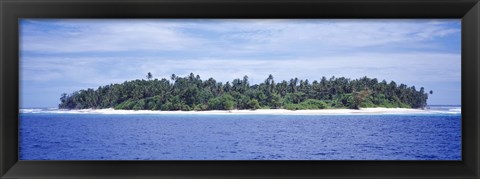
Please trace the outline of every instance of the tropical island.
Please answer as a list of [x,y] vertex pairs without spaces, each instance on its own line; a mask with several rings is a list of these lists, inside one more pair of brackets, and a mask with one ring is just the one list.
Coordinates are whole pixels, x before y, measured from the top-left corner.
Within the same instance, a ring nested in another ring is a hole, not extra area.
[[[397,85],[394,81],[387,83],[384,79],[380,82],[375,78],[365,77],[353,80],[343,77],[337,78],[333,76],[329,79],[322,77],[319,81],[315,80],[310,83],[309,79],[301,80],[294,78],[276,83],[273,75],[269,75],[263,83],[250,85],[248,76],[225,83],[219,82],[212,78],[203,81],[198,75],[191,74],[185,77],[179,77],[174,74],[171,75],[170,80],[164,79],[153,79],[152,73],[148,72],[146,79],[127,81],[121,84],[113,84],[101,86],[96,89],[83,89],[69,94],[63,93],[60,98],[61,103],[57,106],[61,109],[105,109],[112,108],[116,110],[137,110],[186,111],[229,110],[283,109],[290,110],[342,109],[380,108],[408,108],[423,109],[427,104],[428,95],[422,87],[417,91],[414,85],[410,87],[404,84]],[[434,91],[429,91],[430,95]]]

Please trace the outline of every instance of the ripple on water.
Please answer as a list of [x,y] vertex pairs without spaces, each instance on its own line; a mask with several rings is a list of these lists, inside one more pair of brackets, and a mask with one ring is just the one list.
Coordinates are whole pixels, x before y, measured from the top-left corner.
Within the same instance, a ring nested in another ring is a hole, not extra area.
[[461,160],[461,122],[460,115],[426,115],[418,116],[384,115],[366,116],[362,115],[342,116],[331,116],[253,115],[229,115],[227,120],[218,120],[228,116],[191,115],[162,115],[160,120],[157,115],[137,115],[133,121],[128,115],[38,114],[21,114],[19,146],[21,160],[37,159],[60,160],[84,160],[104,158],[114,160],[146,159],[159,160],[183,159],[234,160],[239,159],[272,160],[291,159],[295,160],[310,159],[330,160],[371,159],[388,160],[392,159],[409,160]]

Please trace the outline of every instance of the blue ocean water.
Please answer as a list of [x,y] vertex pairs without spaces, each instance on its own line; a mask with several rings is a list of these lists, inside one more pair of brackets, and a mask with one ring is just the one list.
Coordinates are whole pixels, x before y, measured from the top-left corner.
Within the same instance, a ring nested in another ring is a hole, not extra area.
[[461,160],[461,115],[457,113],[422,114],[416,115],[243,115],[147,114],[79,114],[45,113],[21,113],[19,134],[20,160]]

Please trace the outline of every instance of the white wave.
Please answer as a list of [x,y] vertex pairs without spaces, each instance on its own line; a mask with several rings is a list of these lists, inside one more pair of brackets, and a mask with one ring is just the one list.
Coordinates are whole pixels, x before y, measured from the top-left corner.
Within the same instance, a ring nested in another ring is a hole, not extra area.
[[22,113],[40,113],[44,110],[42,109],[20,109],[19,112]]
[[456,112],[461,112],[461,107],[457,107],[459,108],[453,108],[449,109],[449,111]]
[[22,113],[59,113],[67,111],[68,111],[70,110],[66,110],[55,108],[32,108],[28,109],[20,109],[19,112]]
[[430,113],[435,114],[461,114],[461,110],[428,110]]
[[248,110],[223,110],[201,111],[163,111],[141,110],[136,111],[132,110],[115,110],[111,108],[109,109],[85,109],[77,110],[55,109],[24,109],[19,111],[22,113],[44,113],[67,114],[206,114],[210,115],[215,114],[271,114],[294,115],[370,115],[393,114],[459,114],[461,111],[435,110],[408,109],[402,108],[363,108],[359,110],[345,109],[334,109],[312,110],[300,110],[294,111],[282,109],[270,109]]

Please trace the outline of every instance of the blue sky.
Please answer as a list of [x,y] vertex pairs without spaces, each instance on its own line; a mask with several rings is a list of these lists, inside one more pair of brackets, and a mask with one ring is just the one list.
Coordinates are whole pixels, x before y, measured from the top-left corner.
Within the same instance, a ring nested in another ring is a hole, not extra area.
[[257,19],[253,20],[239,19],[159,19],[155,20],[123,19],[119,20],[97,19],[84,20],[46,19],[21,19],[20,24],[20,98],[21,108],[42,107],[57,107],[61,92],[71,93],[78,90],[131,80],[145,78],[146,73],[151,72],[155,78],[168,78],[173,73],[179,76],[185,76],[192,72],[199,75],[204,79],[211,77],[223,82],[248,75],[251,83],[260,83],[272,73],[276,81],[287,80],[295,76],[301,79],[318,80],[323,76],[347,77],[353,79],[365,76],[405,84],[409,86],[415,85],[417,89],[423,86],[427,91],[433,90],[434,94],[429,96],[428,104],[460,104],[461,92],[461,62],[460,47],[461,19],[399,20],[383,19],[371,20],[362,19],[354,20],[315,20]]

